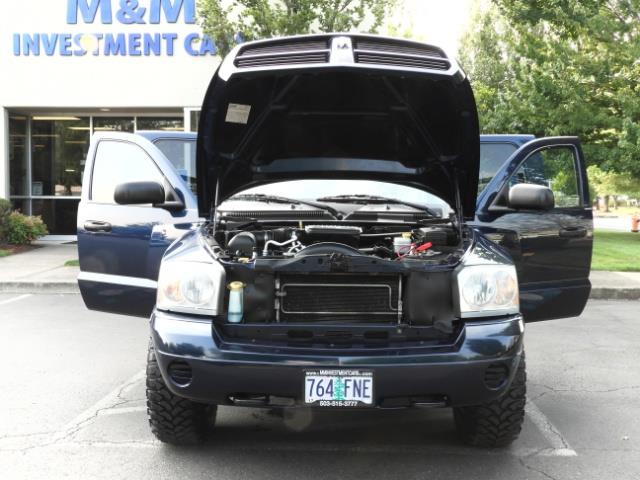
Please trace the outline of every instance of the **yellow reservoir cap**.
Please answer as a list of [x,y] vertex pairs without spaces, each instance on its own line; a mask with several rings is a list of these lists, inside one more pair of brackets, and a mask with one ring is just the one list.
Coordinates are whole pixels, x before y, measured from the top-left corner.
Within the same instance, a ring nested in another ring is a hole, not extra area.
[[245,286],[246,285],[242,282],[238,281],[234,281],[234,282],[229,283],[227,287],[229,290],[234,291],[242,290]]
[[402,234],[402,238],[409,239],[411,239],[412,235],[412,233],[410,232],[403,232]]

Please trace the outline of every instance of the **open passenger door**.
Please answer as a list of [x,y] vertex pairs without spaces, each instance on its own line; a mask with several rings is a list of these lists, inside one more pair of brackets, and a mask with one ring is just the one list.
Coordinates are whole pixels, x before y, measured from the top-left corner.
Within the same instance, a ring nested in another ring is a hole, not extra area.
[[[593,238],[593,223],[584,158],[579,139],[575,137],[550,137],[533,140],[520,147],[505,163],[478,198],[475,222],[471,224],[489,238],[509,251],[514,259],[519,277],[521,310],[527,322],[579,316],[588,300],[591,287],[589,279]],[[517,190],[521,190],[519,183],[547,187],[553,192],[553,204],[534,208],[523,208],[518,206]]]

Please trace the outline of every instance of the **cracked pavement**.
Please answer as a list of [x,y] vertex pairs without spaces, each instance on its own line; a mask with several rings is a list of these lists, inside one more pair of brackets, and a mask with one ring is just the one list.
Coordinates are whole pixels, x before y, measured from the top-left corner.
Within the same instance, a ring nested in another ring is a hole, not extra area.
[[637,302],[591,301],[582,317],[528,325],[526,335],[529,401],[522,436],[511,448],[490,451],[463,447],[456,439],[450,410],[428,410],[339,412],[296,411],[285,413],[252,409],[220,408],[217,425],[208,443],[199,448],[173,448],[157,443],[148,430],[144,394],[144,371],[148,333],[147,320],[86,311],[79,295],[34,295],[4,304],[12,295],[0,295],[0,320],[4,329],[0,341],[0,356],[5,374],[0,391],[0,477],[4,479],[111,478],[321,479],[344,478],[424,479],[429,478],[515,479],[640,479],[640,322]]

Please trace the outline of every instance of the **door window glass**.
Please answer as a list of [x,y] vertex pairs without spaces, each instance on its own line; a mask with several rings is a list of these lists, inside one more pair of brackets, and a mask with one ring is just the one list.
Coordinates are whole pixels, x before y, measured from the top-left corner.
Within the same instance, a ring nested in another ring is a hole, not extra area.
[[96,153],[92,176],[91,200],[101,203],[114,203],[114,194],[116,186],[123,183],[139,181],[154,181],[162,184],[164,179],[159,169],[144,150],[136,144],[126,142],[106,140],[99,143]]
[[197,191],[196,174],[196,144],[195,140],[162,139],[155,142],[155,144],[167,158],[175,168],[178,173],[195,195]]
[[498,170],[510,156],[514,153],[517,148],[514,144],[508,143],[481,143],[480,148],[480,167],[478,189],[479,194],[492,179]]
[[575,153],[571,147],[552,147],[537,152],[528,157],[515,173],[510,182],[511,186],[520,183],[525,183],[542,185],[550,188],[554,194],[556,207],[576,207],[581,205],[576,168]]

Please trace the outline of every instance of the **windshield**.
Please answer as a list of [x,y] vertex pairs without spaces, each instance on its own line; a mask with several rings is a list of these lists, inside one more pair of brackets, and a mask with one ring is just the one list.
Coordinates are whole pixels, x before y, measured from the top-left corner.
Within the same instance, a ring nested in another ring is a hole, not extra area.
[[423,205],[442,210],[443,216],[447,217],[451,209],[449,205],[437,196],[418,189],[402,185],[376,181],[362,180],[295,180],[275,183],[252,188],[242,191],[238,195],[252,194],[276,195],[298,200],[313,201],[327,197],[342,195],[373,195]]
[[197,191],[196,172],[196,143],[195,139],[189,140],[173,138],[156,140],[155,144],[173,165],[181,177],[195,195]]

